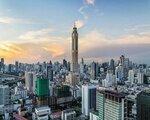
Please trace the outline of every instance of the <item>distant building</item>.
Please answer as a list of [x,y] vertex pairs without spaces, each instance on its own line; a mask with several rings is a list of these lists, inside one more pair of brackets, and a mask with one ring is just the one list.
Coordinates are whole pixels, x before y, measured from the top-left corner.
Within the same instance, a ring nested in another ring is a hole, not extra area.
[[99,67],[98,69],[98,63],[92,62],[91,67],[91,74],[90,72],[91,76],[91,79],[95,80],[98,76],[99,72],[98,74],[99,70],[98,72]]
[[26,70],[25,75],[25,85],[27,89],[29,92],[33,92],[33,73],[31,72],[27,72]]
[[1,58],[0,65],[0,71],[3,72],[4,72],[5,66],[4,62],[4,58]]
[[47,66],[46,70],[47,78],[49,81],[53,81],[53,67],[51,61],[50,62]]
[[96,86],[92,85],[84,84],[86,85],[82,85],[82,114],[86,116],[89,116],[89,114],[91,110],[95,110],[96,108]]
[[143,84],[144,82],[144,73],[142,72],[138,72],[137,75],[137,83],[139,84]]
[[134,70],[129,70],[128,73],[128,80],[132,85],[135,81],[134,78],[135,80],[134,75],[135,75]]
[[15,70],[18,74],[19,68],[19,62],[17,61],[15,61]]
[[143,91],[137,95],[137,120],[150,120],[150,90],[145,90],[147,91]]
[[102,120],[127,120],[127,103],[125,97],[125,95],[121,93],[119,93],[115,91],[102,89],[98,89],[97,92],[97,109],[99,113],[99,119]]
[[115,64],[113,59],[111,59],[110,62],[109,69],[113,72],[111,73],[115,74]]
[[82,58],[80,65],[80,72],[82,75],[85,71],[84,59]]
[[10,90],[9,86],[5,85],[0,85],[0,105],[6,105],[10,103]]
[[112,73],[107,72],[106,79],[105,78],[102,82],[102,84],[104,87],[108,87],[113,86],[117,84],[116,80],[116,76]]

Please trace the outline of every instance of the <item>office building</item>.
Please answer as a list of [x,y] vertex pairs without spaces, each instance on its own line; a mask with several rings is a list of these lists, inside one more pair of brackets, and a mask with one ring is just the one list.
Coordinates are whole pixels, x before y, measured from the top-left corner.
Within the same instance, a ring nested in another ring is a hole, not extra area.
[[25,75],[25,85],[27,89],[29,92],[33,92],[33,73],[31,72],[27,72],[26,70]]
[[137,95],[137,120],[150,120],[150,89],[148,90],[143,91]]
[[76,116],[76,112],[75,111],[71,109],[66,109],[68,110],[64,110],[62,111],[61,120],[75,120]]
[[41,107],[35,108],[35,114],[34,119],[41,120],[49,120],[49,117],[51,113],[51,109],[47,106],[43,106]]
[[134,70],[129,70],[128,73],[128,80],[132,85],[135,81],[133,80],[135,79],[134,76],[135,75]]
[[98,76],[99,72],[98,74],[99,70],[98,71],[99,67],[98,69],[98,63],[92,62],[91,67],[91,74],[90,72],[91,76],[91,79],[95,80]]
[[111,70],[114,75],[115,73],[115,63],[113,59],[110,60],[109,70]]
[[138,72],[137,75],[137,83],[139,84],[143,84],[144,82],[144,73],[142,72]]
[[118,93],[117,91],[102,89],[98,89],[97,92],[97,102],[96,100],[97,105],[97,109],[99,113],[99,120],[127,120],[127,102],[125,98],[125,95],[122,93]]
[[48,79],[43,77],[44,76],[38,76],[36,82],[35,87],[36,85],[35,92],[37,96],[37,100],[39,105],[47,105],[48,103],[48,98],[50,93],[49,90],[49,80]]
[[47,78],[49,81],[53,81],[53,68],[51,60],[50,62],[47,66],[46,70]]
[[91,110],[95,110],[96,108],[96,86],[94,85],[84,84],[86,85],[82,85],[82,111],[83,115],[88,116],[89,116],[89,114]]
[[6,105],[10,103],[10,90],[9,86],[5,85],[0,85],[0,105]]

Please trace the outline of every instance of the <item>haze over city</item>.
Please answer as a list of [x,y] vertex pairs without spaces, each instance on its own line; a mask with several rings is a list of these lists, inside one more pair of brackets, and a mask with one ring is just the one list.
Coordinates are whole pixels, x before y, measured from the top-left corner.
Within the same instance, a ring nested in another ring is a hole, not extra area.
[[71,36],[70,36],[72,28],[75,23],[80,33],[79,38],[79,58],[83,57],[87,61],[103,61],[108,60],[112,58],[116,59],[120,54],[124,54],[130,57],[134,61],[138,63],[149,63],[150,59],[149,55],[150,53],[150,0],[43,0],[0,0],[0,56],[4,58],[7,63],[12,63],[16,60],[23,62],[33,63],[39,61],[60,60],[64,58],[70,60],[70,52],[71,48],[70,44],[71,40]]

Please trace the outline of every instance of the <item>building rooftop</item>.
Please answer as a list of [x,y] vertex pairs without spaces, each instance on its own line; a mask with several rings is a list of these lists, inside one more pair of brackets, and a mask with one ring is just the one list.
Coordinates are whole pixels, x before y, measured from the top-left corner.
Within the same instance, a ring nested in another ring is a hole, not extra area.
[[35,108],[38,112],[39,111],[46,109],[50,109],[51,108],[47,106],[44,106]]

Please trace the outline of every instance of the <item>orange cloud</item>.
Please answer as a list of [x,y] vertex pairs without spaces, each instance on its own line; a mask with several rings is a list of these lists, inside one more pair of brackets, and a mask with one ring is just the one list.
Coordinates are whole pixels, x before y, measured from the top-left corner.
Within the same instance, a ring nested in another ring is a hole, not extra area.
[[25,53],[24,49],[20,48],[22,47],[17,45],[18,44],[5,43],[7,44],[3,43],[0,45],[0,56],[4,58],[8,61],[10,61],[14,59],[14,58],[17,59],[21,58],[21,56],[26,56],[26,51]]
[[65,53],[65,46],[60,45],[56,43],[53,43],[49,45],[46,45],[42,48],[45,50],[51,53],[53,58],[55,58],[61,56]]

